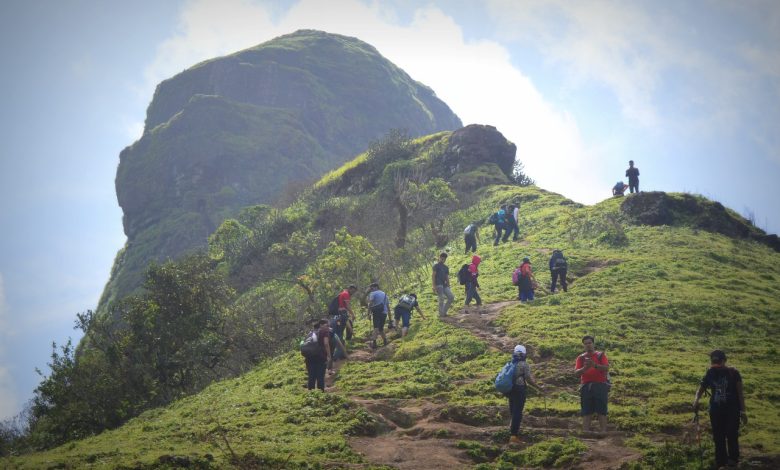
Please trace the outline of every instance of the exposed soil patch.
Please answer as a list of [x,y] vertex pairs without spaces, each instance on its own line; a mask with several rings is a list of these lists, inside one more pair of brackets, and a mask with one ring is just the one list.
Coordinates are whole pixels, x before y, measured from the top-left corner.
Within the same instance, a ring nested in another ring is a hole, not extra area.
[[[457,447],[457,443],[462,440],[480,442],[487,446],[497,446],[501,449],[510,448],[505,440],[509,419],[507,406],[458,407],[421,399],[366,399],[351,396],[352,400],[364,407],[382,423],[380,435],[373,437],[354,437],[349,440],[350,446],[373,464],[385,465],[400,469],[451,469],[470,468],[476,463],[465,450]],[[605,469],[618,468],[625,463],[640,458],[640,453],[624,446],[625,433],[615,430],[599,435],[581,433],[579,417],[553,416],[539,411],[525,414],[521,430],[522,444],[512,446],[512,450],[519,450],[550,437],[578,437],[588,448],[579,464],[572,468]],[[452,325],[466,329],[487,343],[492,350],[510,352],[516,341],[494,324],[504,307],[515,304],[514,300],[465,308],[442,320]],[[381,349],[376,352],[357,350],[351,354],[350,360],[374,360]],[[535,351],[529,347],[529,355],[536,357]],[[336,364],[333,369],[338,370],[341,364]],[[547,384],[556,388],[557,384]],[[561,388],[571,385],[566,383]]]

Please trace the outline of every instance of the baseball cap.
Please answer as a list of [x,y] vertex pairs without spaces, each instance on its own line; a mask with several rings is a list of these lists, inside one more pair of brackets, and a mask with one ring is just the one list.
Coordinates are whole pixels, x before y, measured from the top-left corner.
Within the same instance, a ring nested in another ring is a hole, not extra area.
[[522,345],[516,345],[513,352],[515,354],[526,354],[526,348]]

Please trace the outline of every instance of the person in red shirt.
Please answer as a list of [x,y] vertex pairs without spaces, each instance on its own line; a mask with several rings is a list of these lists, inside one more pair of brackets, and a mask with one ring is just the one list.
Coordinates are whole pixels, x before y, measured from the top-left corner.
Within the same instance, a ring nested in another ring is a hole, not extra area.
[[609,387],[607,381],[607,376],[609,365],[606,355],[595,350],[593,336],[585,335],[582,340],[585,352],[577,357],[575,364],[575,374],[580,377],[581,414],[583,418],[583,429],[586,433],[590,431],[592,414],[596,414],[598,417],[600,432],[606,432],[607,426],[607,403]]
[[357,292],[357,287],[351,284],[348,288],[343,290],[338,296],[338,309],[339,315],[345,317],[346,329],[347,332],[346,339],[351,339],[353,334],[353,324],[355,319],[355,315],[351,307],[351,296]]

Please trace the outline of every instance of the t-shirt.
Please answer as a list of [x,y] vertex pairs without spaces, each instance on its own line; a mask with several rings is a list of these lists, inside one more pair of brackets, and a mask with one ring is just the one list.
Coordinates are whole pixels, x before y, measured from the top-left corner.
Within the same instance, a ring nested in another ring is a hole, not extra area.
[[517,363],[514,375],[514,384],[522,386],[527,384],[530,379],[530,373],[531,375],[530,366],[526,361],[521,361]]
[[435,284],[437,287],[438,285],[449,286],[449,268],[444,263],[438,262],[433,265]]
[[725,408],[739,408],[739,399],[737,391],[737,382],[742,382],[740,373],[735,369],[730,367],[716,366],[711,366],[701,381],[701,385],[710,389],[710,410]]
[[467,236],[475,236],[476,230],[477,232],[477,228],[474,224],[470,224],[465,228],[464,233]]
[[634,181],[638,179],[639,174],[639,170],[635,166],[630,168],[626,170],[626,175],[629,179],[630,181]]
[[383,305],[383,310],[386,315],[389,309],[389,303],[387,295],[383,291],[379,290],[376,290],[369,293],[369,308],[373,308],[380,305]]
[[330,325],[326,324],[320,327],[317,331],[317,338],[321,353],[321,359],[323,360],[327,359],[327,354],[324,339],[326,338],[330,338],[331,332]]
[[520,273],[522,277],[528,278],[530,277],[532,272],[531,265],[530,263],[522,263],[520,267]]
[[347,302],[351,300],[351,297],[349,291],[345,288],[338,296],[338,308],[341,310],[346,310],[347,308]]
[[[596,382],[607,383],[607,371],[591,367],[582,374],[580,378],[582,384]],[[599,353],[598,351],[594,351],[590,356],[594,364],[605,365],[609,364],[608,360],[605,354]],[[584,365],[584,358],[587,354],[577,356],[575,365],[575,369],[581,369]],[[601,354],[601,360],[598,359],[599,354]]]

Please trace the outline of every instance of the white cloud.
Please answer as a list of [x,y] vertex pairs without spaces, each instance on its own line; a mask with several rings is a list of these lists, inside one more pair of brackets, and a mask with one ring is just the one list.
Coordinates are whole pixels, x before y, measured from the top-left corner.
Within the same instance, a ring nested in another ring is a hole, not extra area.
[[575,2],[563,0],[489,0],[488,6],[502,38],[540,50],[550,64],[559,65],[568,74],[569,86],[575,88],[594,83],[606,86],[619,101],[623,116],[645,129],[681,128],[683,135],[707,133],[710,140],[747,133],[755,142],[763,143],[766,152],[780,162],[780,137],[776,131],[780,118],[780,55],[778,51],[780,11],[774,2],[760,0],[744,3],[724,2],[699,5],[684,2],[662,6],[655,2],[619,2],[608,0],[582,0]]
[[157,56],[147,71],[147,78],[155,83],[201,60],[236,51],[299,29],[315,29],[356,37],[373,45],[386,57],[419,81],[431,87],[466,123],[492,124],[518,146],[518,157],[524,162],[527,172],[551,190],[560,191],[579,186],[581,193],[567,195],[583,200],[596,200],[589,192],[593,185],[572,185],[565,182],[583,179],[589,172],[577,124],[572,116],[547,102],[528,77],[512,65],[509,51],[494,41],[465,41],[460,26],[440,9],[432,6],[418,9],[409,25],[400,25],[394,21],[394,12],[381,8],[378,3],[366,4],[356,0],[333,2],[301,0],[273,22],[269,5],[239,0],[219,1],[201,0],[186,4],[178,33],[160,46]]

